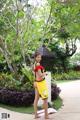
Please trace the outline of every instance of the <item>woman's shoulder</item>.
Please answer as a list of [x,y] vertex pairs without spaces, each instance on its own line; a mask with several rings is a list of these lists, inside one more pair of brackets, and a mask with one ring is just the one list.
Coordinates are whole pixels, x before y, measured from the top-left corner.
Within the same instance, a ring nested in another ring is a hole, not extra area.
[[40,64],[40,63],[34,63],[34,71],[43,70],[45,68],[41,65]]
[[43,66],[39,65],[40,66],[36,66],[35,69],[37,72],[39,69],[42,70],[45,68]]

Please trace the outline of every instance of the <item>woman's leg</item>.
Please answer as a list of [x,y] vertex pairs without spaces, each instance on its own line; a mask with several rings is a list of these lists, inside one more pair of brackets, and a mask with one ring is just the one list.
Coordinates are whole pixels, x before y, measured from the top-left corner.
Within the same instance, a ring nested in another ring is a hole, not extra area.
[[35,117],[36,118],[38,118],[37,111],[37,106],[39,98],[39,93],[37,89],[37,87],[35,87],[35,94],[34,105]]
[[48,103],[47,99],[44,99],[43,101],[43,105],[45,112],[45,119],[49,119],[48,114]]

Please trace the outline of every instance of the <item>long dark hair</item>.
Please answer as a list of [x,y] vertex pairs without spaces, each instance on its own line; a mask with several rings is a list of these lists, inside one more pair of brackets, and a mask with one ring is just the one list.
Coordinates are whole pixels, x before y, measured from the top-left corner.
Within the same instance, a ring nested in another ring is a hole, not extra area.
[[42,54],[38,52],[36,52],[34,56],[34,58],[35,58],[40,55]]

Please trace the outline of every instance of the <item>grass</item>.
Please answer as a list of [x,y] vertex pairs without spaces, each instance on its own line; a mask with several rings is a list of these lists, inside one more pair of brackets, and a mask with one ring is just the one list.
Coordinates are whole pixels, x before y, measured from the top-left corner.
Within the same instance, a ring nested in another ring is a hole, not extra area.
[[53,106],[57,111],[60,107],[61,109],[61,107],[63,103],[62,99],[59,97],[57,99],[53,101]]
[[[26,113],[30,114],[34,113],[34,111],[33,106],[25,107],[17,107],[8,105],[0,104],[0,107],[13,111],[21,113]],[[61,109],[62,104],[62,100],[59,96],[57,99],[57,100],[54,101],[52,105],[57,111],[60,107]]]
[[33,106],[25,107],[19,107],[13,106],[2,104],[0,104],[0,107],[13,111],[21,113],[26,113],[30,114],[34,112]]

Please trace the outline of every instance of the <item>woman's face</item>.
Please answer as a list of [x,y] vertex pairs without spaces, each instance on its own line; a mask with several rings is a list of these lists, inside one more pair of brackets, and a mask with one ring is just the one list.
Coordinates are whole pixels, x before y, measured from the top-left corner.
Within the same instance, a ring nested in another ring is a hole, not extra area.
[[35,58],[36,62],[40,62],[42,58],[41,55],[39,55]]

